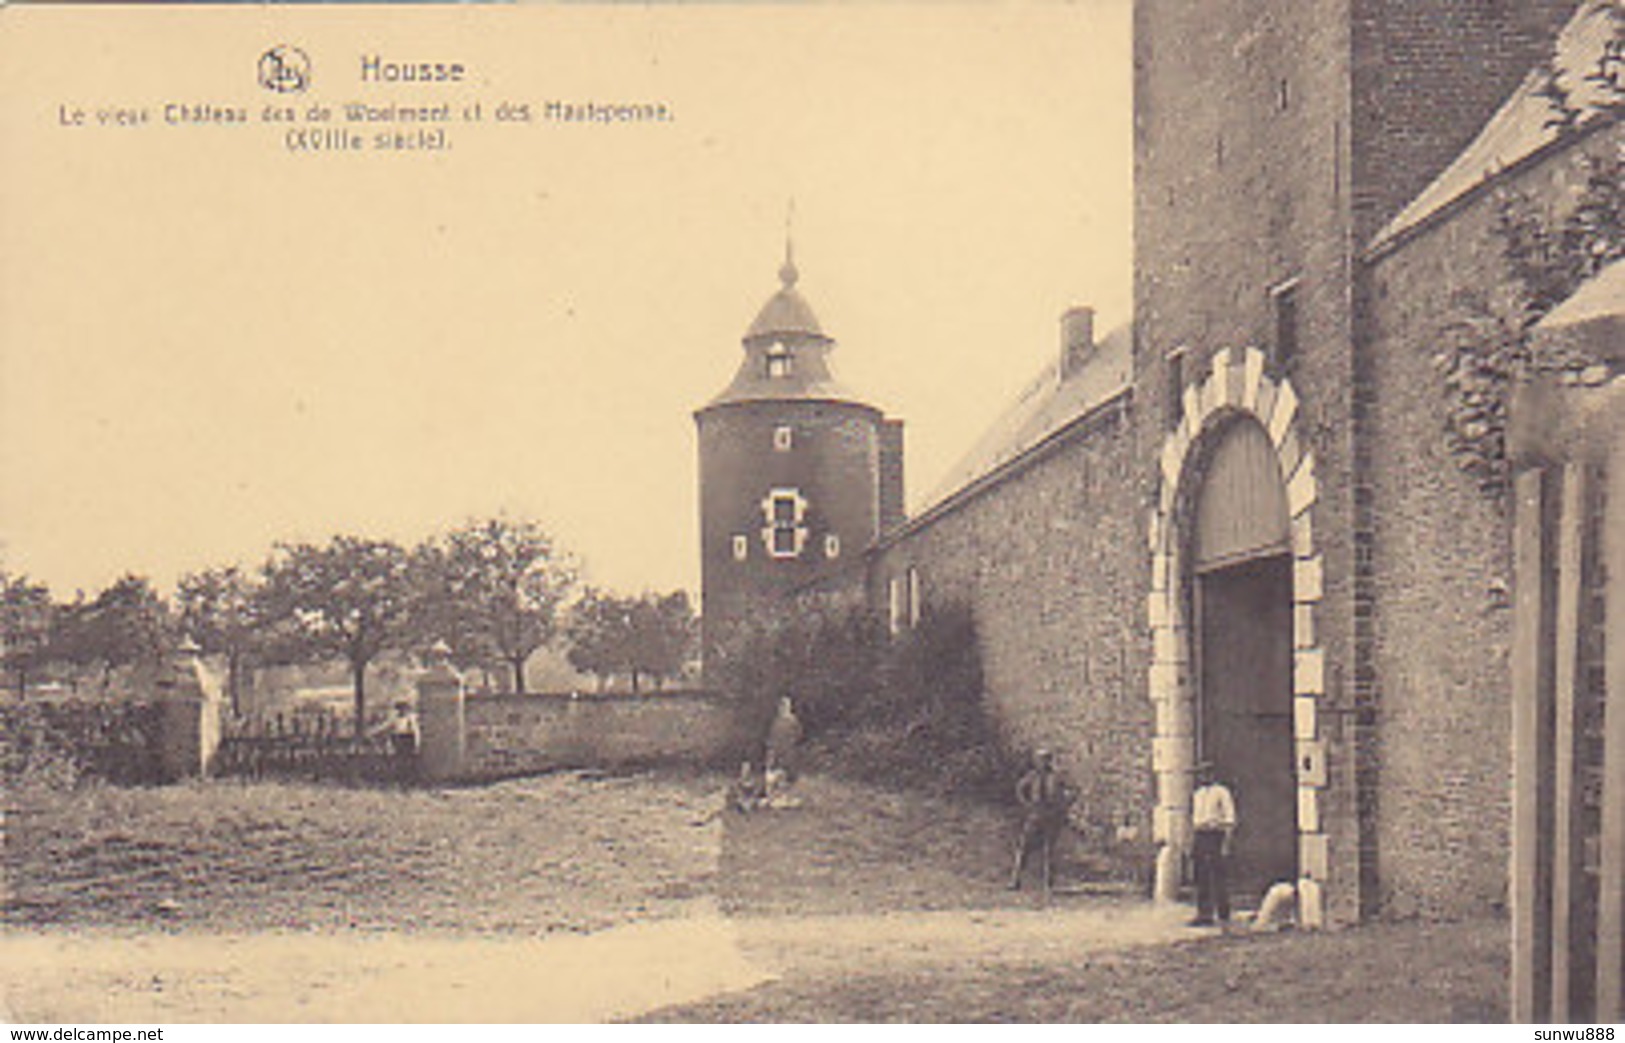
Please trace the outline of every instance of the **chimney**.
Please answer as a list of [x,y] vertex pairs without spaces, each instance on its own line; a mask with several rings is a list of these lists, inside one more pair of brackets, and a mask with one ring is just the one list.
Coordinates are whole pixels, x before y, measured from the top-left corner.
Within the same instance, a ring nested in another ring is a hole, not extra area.
[[1093,326],[1094,318],[1094,308],[1087,306],[1078,306],[1067,309],[1061,317],[1061,336],[1059,376],[1065,381],[1078,371],[1090,355],[1094,342]]
[[903,421],[896,419],[884,419],[880,431],[880,456],[879,489],[880,529],[883,535],[906,521],[904,486],[904,434]]

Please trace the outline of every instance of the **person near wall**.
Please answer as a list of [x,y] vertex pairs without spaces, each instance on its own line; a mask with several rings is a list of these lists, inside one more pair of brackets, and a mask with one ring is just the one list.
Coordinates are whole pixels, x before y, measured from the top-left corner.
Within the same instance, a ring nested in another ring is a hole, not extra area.
[[1017,782],[1016,795],[1022,814],[1021,831],[1017,841],[1014,864],[1009,884],[1010,890],[1019,890],[1029,855],[1035,847],[1040,850],[1044,893],[1051,894],[1053,887],[1055,845],[1067,820],[1067,813],[1072,801],[1070,790],[1055,770],[1052,755],[1048,750],[1040,749],[1034,752],[1032,766]]
[[371,730],[370,735],[388,734],[395,765],[395,773],[403,782],[415,774],[419,740],[419,730],[417,716],[408,700],[400,700],[393,704],[391,715]]
[[761,807],[766,797],[765,784],[762,774],[757,772],[753,764],[747,760],[741,764],[739,774],[727,793],[726,804],[730,809],[743,814],[747,814]]
[[784,783],[794,783],[798,774],[797,751],[803,737],[803,727],[795,712],[792,700],[786,696],[780,698],[776,714],[769,728],[766,743],[765,771],[770,774],[777,773]]
[[1217,922],[1228,922],[1231,913],[1228,886],[1228,864],[1237,818],[1235,801],[1230,789],[1218,780],[1212,762],[1202,761],[1196,767],[1197,787],[1192,798],[1192,822],[1194,833],[1192,857],[1197,897],[1197,916],[1190,922],[1192,926],[1210,926]]

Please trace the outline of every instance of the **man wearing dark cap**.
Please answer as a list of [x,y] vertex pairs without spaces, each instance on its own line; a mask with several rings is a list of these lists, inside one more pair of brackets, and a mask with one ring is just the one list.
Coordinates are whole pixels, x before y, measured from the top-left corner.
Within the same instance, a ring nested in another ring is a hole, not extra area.
[[1019,890],[1028,855],[1034,846],[1041,847],[1043,884],[1046,895],[1052,891],[1054,851],[1055,845],[1065,821],[1071,799],[1065,785],[1054,770],[1052,753],[1040,748],[1033,754],[1033,767],[1022,776],[1016,787],[1016,795],[1023,814],[1021,834],[1018,840],[1014,866],[1009,885],[1011,890]]
[[1230,790],[1217,780],[1212,762],[1204,761],[1196,765],[1197,788],[1192,797],[1192,822],[1194,831],[1193,862],[1198,910],[1191,926],[1211,926],[1215,921],[1215,913],[1219,922],[1228,922],[1230,915],[1227,869],[1232,837],[1237,821],[1235,802]]

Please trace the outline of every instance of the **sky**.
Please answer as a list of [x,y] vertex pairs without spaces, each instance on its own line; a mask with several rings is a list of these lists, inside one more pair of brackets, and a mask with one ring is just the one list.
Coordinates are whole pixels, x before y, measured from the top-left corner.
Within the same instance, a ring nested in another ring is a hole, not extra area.
[[[908,489],[914,506],[1057,348],[1060,312],[1092,303],[1101,332],[1131,317],[1131,62],[1128,0],[1088,0],[1068,5],[559,6],[482,8],[11,8],[0,22],[0,158],[0,566],[45,582],[62,598],[134,571],[169,589],[180,574],[216,564],[258,564],[275,543],[357,533],[411,541],[496,512],[538,520],[583,561],[589,581],[621,591],[699,589],[694,411],[724,386],[739,362],[741,334],[777,284],[790,199],[801,289],[838,345],[832,360],[842,381],[907,424]],[[287,124],[262,122],[264,107],[348,104],[452,105],[446,151],[402,151],[356,151],[290,151]],[[547,101],[665,103],[672,119],[615,126],[541,121]],[[364,57],[464,64],[461,83],[376,84],[360,79]],[[257,58],[273,44],[294,44],[311,59],[308,90],[278,95],[256,83]],[[246,123],[166,122],[167,105],[242,110]],[[530,123],[493,120],[503,101],[530,108]],[[147,123],[119,125],[116,110],[147,111]],[[482,121],[458,120],[477,101]]]

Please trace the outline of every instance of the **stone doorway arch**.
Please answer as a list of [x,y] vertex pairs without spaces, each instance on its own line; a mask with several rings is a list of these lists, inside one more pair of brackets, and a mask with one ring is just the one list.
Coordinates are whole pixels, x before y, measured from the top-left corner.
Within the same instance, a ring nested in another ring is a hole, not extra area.
[[1296,796],[1297,865],[1301,915],[1307,927],[1323,923],[1327,848],[1320,813],[1326,778],[1324,748],[1318,732],[1320,702],[1324,693],[1324,654],[1318,638],[1318,610],[1322,595],[1322,560],[1314,541],[1313,516],[1318,493],[1314,456],[1298,430],[1298,396],[1290,381],[1266,375],[1263,352],[1251,348],[1219,351],[1206,378],[1185,388],[1182,421],[1164,440],[1159,462],[1157,503],[1148,524],[1152,571],[1146,609],[1153,642],[1148,689],[1155,710],[1152,761],[1156,792],[1153,826],[1158,845],[1155,892],[1160,901],[1176,898],[1184,857],[1191,843],[1190,801],[1197,750],[1198,723],[1192,609],[1194,509],[1216,443],[1230,425],[1250,420],[1266,435],[1283,482],[1288,536],[1285,551],[1291,591],[1291,729]]

